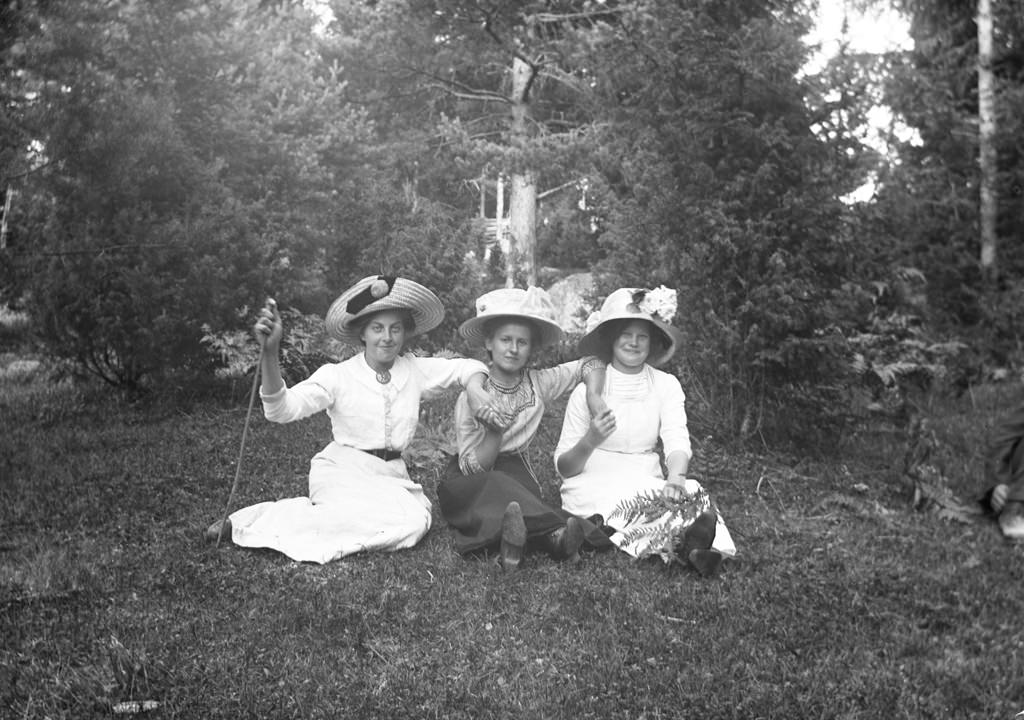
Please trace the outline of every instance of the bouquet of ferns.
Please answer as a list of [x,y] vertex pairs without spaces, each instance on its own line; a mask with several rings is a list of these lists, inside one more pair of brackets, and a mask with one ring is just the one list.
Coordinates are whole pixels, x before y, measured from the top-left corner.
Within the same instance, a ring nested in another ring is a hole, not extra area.
[[685,562],[686,558],[679,558],[674,550],[681,543],[684,532],[700,514],[711,507],[710,499],[705,489],[701,488],[693,494],[677,498],[669,498],[655,490],[640,493],[619,503],[609,517],[609,524],[621,529],[612,539],[621,549],[638,558],[658,556],[666,563]]

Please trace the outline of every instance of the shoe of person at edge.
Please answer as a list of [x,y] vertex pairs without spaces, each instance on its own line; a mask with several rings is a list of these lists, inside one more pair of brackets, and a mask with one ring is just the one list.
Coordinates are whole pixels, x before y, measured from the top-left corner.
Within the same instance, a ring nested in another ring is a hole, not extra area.
[[500,549],[500,561],[502,568],[505,572],[513,572],[518,568],[523,558],[526,542],[526,528],[521,508],[518,502],[513,501],[509,503],[503,514]]
[[204,539],[208,542],[214,543],[220,541],[226,540],[230,541],[232,534],[232,526],[229,518],[223,521],[219,520],[211,524],[204,533]]
[[574,562],[579,560],[579,552],[584,540],[584,530],[581,521],[575,516],[571,516],[563,527],[558,528],[544,536],[544,547],[553,559]]
[[1003,535],[1009,539],[1017,541],[1024,540],[1024,502],[1016,501],[1008,501],[1003,508],[998,517],[998,522]]

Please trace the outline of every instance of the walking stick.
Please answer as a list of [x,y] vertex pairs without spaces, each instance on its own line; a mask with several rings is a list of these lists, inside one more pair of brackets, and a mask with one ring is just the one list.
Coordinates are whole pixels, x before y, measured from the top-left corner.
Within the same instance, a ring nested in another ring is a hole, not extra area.
[[232,502],[235,495],[240,477],[242,462],[249,426],[262,366],[262,360],[264,352],[264,344],[261,343],[249,399],[248,408],[244,423],[238,458],[236,464],[236,470],[234,479],[220,525],[215,546],[219,548],[223,528],[228,518]]

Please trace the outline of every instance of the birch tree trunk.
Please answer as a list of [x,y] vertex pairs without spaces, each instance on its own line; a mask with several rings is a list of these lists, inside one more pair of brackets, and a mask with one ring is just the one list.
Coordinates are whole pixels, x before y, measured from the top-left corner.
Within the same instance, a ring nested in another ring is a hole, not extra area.
[[993,28],[991,6],[991,0],[978,0],[977,13],[978,48],[979,134],[980,195],[980,233],[981,239],[980,262],[983,275],[990,280],[995,278],[997,271],[997,213],[998,209],[996,189],[997,159],[995,145],[996,115],[992,58]]
[[[506,258],[506,287],[514,286],[517,274],[522,276],[528,285],[537,285],[537,275],[535,262],[537,189],[535,173],[530,169],[517,168],[516,172],[510,173],[510,199],[509,204],[510,250]],[[521,146],[525,144],[529,131],[528,123],[531,117],[529,93],[535,70],[519,57],[514,57],[512,69],[512,101],[511,134],[514,144]]]

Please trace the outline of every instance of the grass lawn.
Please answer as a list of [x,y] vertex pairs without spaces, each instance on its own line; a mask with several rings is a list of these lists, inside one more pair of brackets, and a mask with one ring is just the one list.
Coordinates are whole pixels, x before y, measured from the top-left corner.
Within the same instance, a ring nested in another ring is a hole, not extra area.
[[[534,555],[517,575],[503,575],[493,560],[460,558],[441,519],[418,548],[391,554],[358,555],[324,566],[294,563],[278,553],[204,544],[201,530],[221,514],[233,477],[247,399],[135,403],[105,392],[17,379],[0,382],[0,718],[109,718],[124,700],[156,702],[139,716],[154,718],[628,718],[1011,718],[1024,707],[1023,551],[1002,541],[992,521],[955,522],[912,510],[909,490],[900,480],[902,446],[885,432],[852,444],[831,460],[729,452],[708,442],[697,442],[694,470],[719,501],[741,553],[715,580],[608,551],[567,567]],[[326,417],[278,427],[256,414],[235,505],[305,494],[307,461],[329,437]],[[961,498],[980,490],[983,433],[1022,392],[1005,384],[930,407],[942,445],[939,458]],[[440,466],[436,463],[414,471],[433,499]]]

